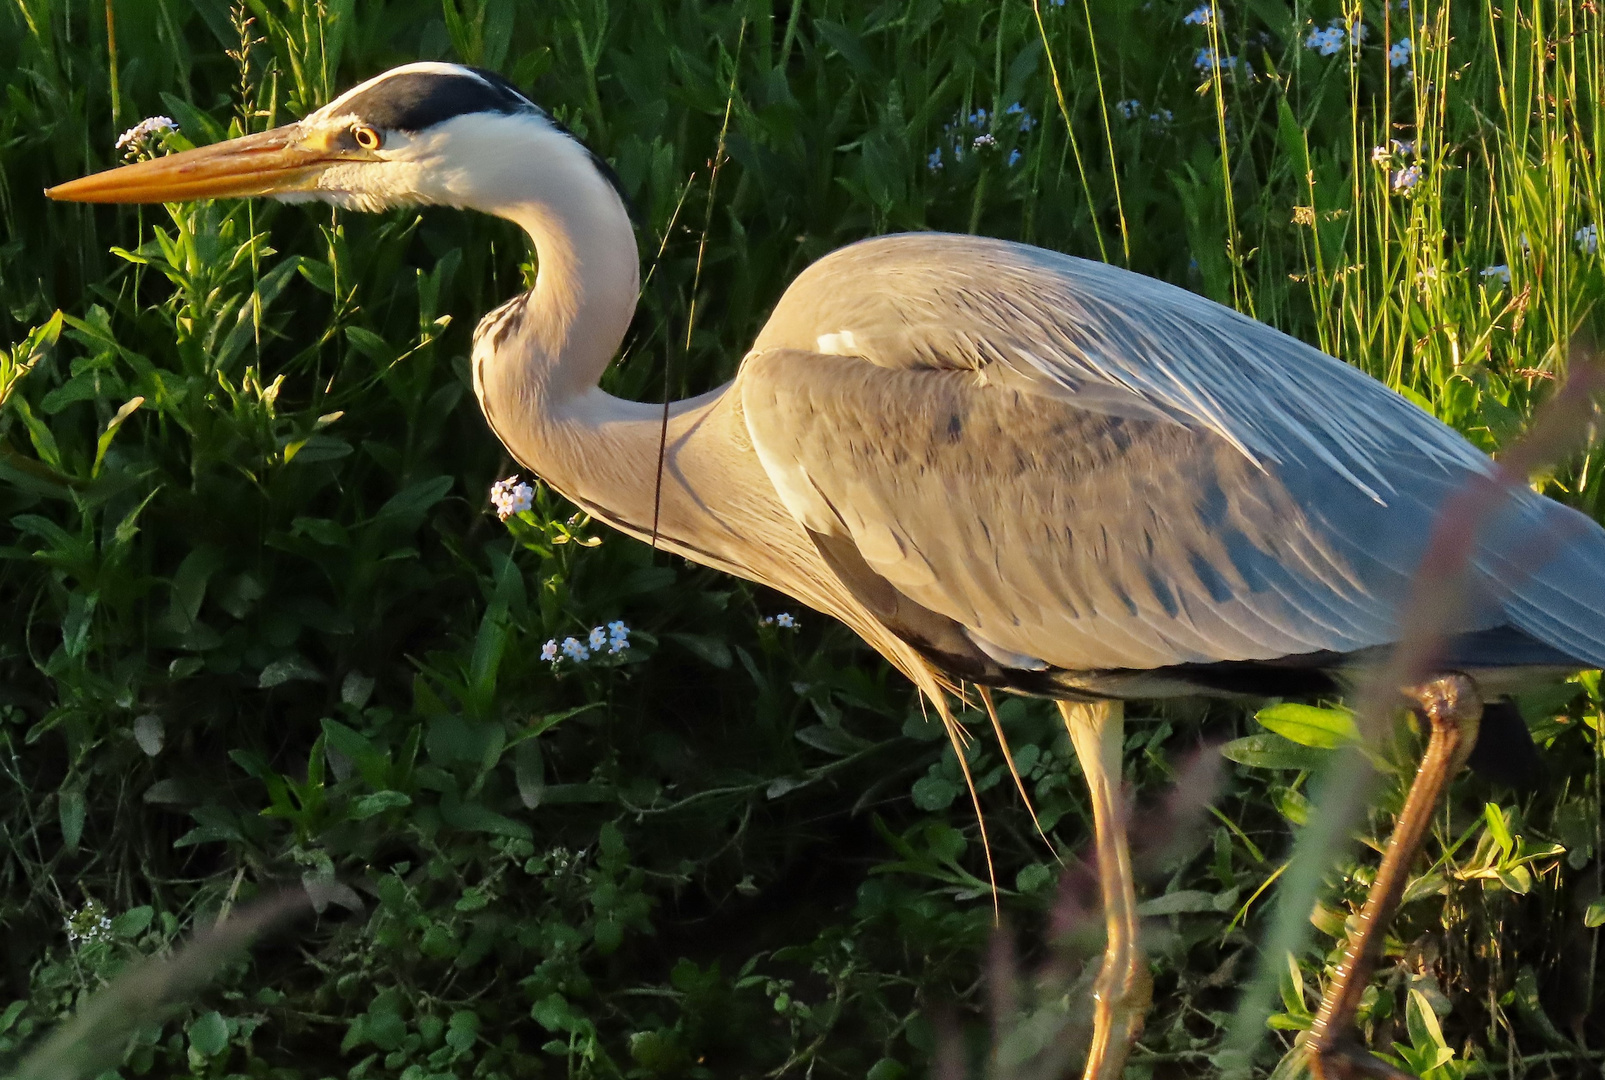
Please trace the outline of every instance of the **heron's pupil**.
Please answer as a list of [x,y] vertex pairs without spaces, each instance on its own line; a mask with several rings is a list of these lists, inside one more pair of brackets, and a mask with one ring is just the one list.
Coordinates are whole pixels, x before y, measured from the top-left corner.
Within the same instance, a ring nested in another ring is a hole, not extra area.
[[375,150],[381,145],[381,139],[379,133],[371,127],[363,126],[357,126],[353,133],[356,141],[360,147],[366,150]]

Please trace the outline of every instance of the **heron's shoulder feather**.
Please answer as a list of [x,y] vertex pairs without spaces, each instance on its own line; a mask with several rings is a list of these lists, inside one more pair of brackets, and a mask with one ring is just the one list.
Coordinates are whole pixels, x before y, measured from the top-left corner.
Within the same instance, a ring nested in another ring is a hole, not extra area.
[[[1055,396],[982,381],[964,369],[884,368],[857,358],[779,349],[750,355],[736,382],[754,449],[788,511],[825,545],[848,545],[855,558],[851,583],[873,609],[901,599],[956,623],[975,646],[1007,668],[1078,672],[1273,658],[1324,651],[1342,653],[1391,640],[1392,598],[1408,578],[1422,534],[1358,540],[1332,525],[1279,468],[1262,469],[1211,432],[1163,420],[1082,409]],[[1379,505],[1353,490],[1336,502],[1379,514]]]
[[1451,472],[1487,469],[1488,460],[1451,429],[1363,373],[1277,330],[1175,286],[1115,267],[1016,243],[969,236],[923,233],[875,238],[832,252],[799,275],[759,337],[754,351],[777,348],[859,357],[879,367],[985,371],[989,378],[1022,380],[1106,414],[1165,419],[1214,434],[1257,465],[1318,459],[1375,500],[1393,496],[1374,462],[1403,448]]

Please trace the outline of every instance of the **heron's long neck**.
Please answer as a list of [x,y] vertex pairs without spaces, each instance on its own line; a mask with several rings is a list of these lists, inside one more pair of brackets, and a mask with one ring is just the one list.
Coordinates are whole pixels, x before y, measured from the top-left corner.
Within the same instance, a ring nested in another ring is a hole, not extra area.
[[635,309],[638,291],[638,253],[628,215],[618,195],[578,144],[562,136],[530,155],[528,161],[503,171],[495,206],[481,206],[520,224],[533,237],[539,269],[534,290],[487,317],[476,332],[474,355],[475,387],[490,425],[515,457],[568,497],[597,516],[638,536],[657,531],[671,548],[702,550],[690,539],[708,533],[706,493],[731,486],[718,474],[720,437],[709,437],[707,420],[718,393],[671,405],[667,459],[660,500],[658,478],[663,406],[630,402],[603,393],[597,382],[617,351]]

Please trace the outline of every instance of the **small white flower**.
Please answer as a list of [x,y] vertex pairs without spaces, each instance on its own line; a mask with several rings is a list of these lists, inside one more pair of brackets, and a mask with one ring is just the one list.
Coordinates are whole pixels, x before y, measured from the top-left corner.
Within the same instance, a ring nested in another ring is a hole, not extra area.
[[1396,68],[1408,65],[1412,54],[1412,41],[1408,38],[1403,38],[1392,45],[1389,50],[1389,60],[1390,66]]
[[1485,279],[1496,279],[1502,284],[1509,285],[1511,278],[1511,272],[1508,264],[1500,264],[1487,267],[1481,271],[1481,276]]
[[1385,167],[1391,164],[1393,151],[1391,147],[1387,145],[1378,145],[1373,148],[1371,155],[1371,161],[1376,165]]
[[1419,164],[1413,164],[1392,174],[1391,181],[1392,190],[1397,193],[1408,191],[1418,184],[1422,177],[1422,170]]
[[560,646],[562,653],[571,660],[581,662],[589,659],[590,655],[589,649],[575,638],[571,636],[564,639]]
[[115,148],[121,150],[136,147],[150,138],[162,132],[176,130],[176,125],[169,116],[154,116],[143,120],[123,133],[116,141]]
[[491,489],[490,497],[500,520],[504,521],[516,514],[532,509],[534,492],[531,486],[521,482],[514,476],[497,482]]
[[1185,24],[1207,26],[1213,21],[1213,14],[1209,5],[1205,4],[1198,7],[1186,15],[1182,20]]
[[543,661],[552,662],[556,662],[558,651],[558,644],[555,639],[550,639],[542,646],[540,656]]
[[1577,230],[1574,234],[1574,240],[1580,251],[1586,254],[1595,254],[1598,250],[1598,228],[1596,223],[1591,223]]
[[1238,58],[1234,55],[1220,56],[1214,48],[1206,47],[1199,49],[1195,55],[1193,61],[1195,68],[1202,72],[1211,71],[1217,67],[1223,71],[1234,68],[1238,62]]
[[1341,28],[1335,26],[1327,29],[1312,30],[1305,43],[1307,48],[1318,51],[1322,56],[1330,56],[1335,54],[1343,48],[1345,35]]
[[975,137],[972,141],[972,149],[978,150],[987,149],[995,149],[997,145],[997,141],[993,135],[986,133]]
[[789,629],[793,629],[797,628],[797,622],[793,615],[783,612],[775,616],[775,625],[781,628]]
[[607,635],[605,631],[602,627],[598,626],[593,628],[588,635],[588,644],[590,649],[595,650],[600,650],[605,644],[607,640]]

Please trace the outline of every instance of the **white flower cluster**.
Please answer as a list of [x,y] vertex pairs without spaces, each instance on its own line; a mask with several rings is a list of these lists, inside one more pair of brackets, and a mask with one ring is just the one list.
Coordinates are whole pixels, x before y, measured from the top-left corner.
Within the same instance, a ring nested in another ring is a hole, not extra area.
[[[1217,67],[1224,70],[1234,68],[1239,64],[1238,56],[1234,55],[1220,56],[1213,47],[1204,47],[1197,50],[1193,60],[1194,67],[1201,72],[1210,71]],[[1253,68],[1244,60],[1241,65],[1251,78],[1253,75]]]
[[1586,254],[1595,254],[1598,250],[1598,228],[1596,223],[1591,223],[1577,230],[1574,234],[1574,240],[1580,251]]
[[92,944],[109,940],[111,936],[112,920],[97,903],[92,901],[81,910],[65,920],[65,928],[70,944]]
[[1374,147],[1371,156],[1372,163],[1382,167],[1391,167],[1394,162],[1396,155],[1400,157],[1411,157],[1415,155],[1415,145],[1413,141],[1390,140],[1387,144]]
[[[990,130],[994,117],[986,108],[978,108],[966,117],[958,116],[944,126],[946,152],[954,162],[963,161],[966,151],[977,152],[998,149],[998,141]],[[1029,133],[1038,122],[1020,102],[1015,102],[1003,110],[1003,116],[1017,118],[1020,134]],[[939,146],[930,152],[927,159],[927,169],[932,172],[940,171],[944,166],[944,146]],[[1022,158],[1022,151],[1017,148],[1011,150],[1007,160],[1009,166],[1015,166]],[[965,129],[979,132],[971,137]]]
[[1364,42],[1368,30],[1358,18],[1346,24],[1343,19],[1333,19],[1327,28],[1312,30],[1304,43],[1306,48],[1317,51],[1324,56],[1331,56],[1342,50],[1347,39],[1351,39],[1356,46]]
[[[1141,117],[1144,107],[1139,99],[1133,98],[1115,102],[1114,109],[1123,119],[1134,120]],[[1148,120],[1156,124],[1167,124],[1174,120],[1174,113],[1170,110],[1161,108],[1154,111],[1148,115]]]
[[169,116],[154,116],[143,120],[123,133],[116,141],[115,148],[119,151],[138,148],[141,143],[162,132],[176,130],[176,125]]
[[760,625],[794,630],[799,628],[800,624],[792,614],[783,612],[773,616],[763,617],[760,621]]
[[533,505],[533,487],[518,480],[516,475],[496,482],[491,488],[490,499],[496,510],[498,518],[503,521],[517,514],[531,509]]
[[1420,164],[1413,164],[1393,172],[1390,182],[1392,190],[1396,193],[1408,192],[1416,186],[1422,178],[1423,172]]
[[555,639],[548,640],[541,649],[541,659],[555,664],[562,657],[578,663],[589,660],[594,653],[599,653],[605,648],[608,655],[616,655],[629,648],[630,628],[622,621],[616,620],[605,625],[592,628],[584,641],[571,636],[559,642]]

